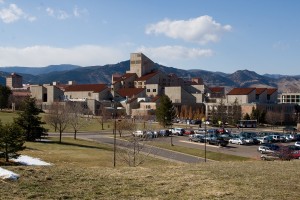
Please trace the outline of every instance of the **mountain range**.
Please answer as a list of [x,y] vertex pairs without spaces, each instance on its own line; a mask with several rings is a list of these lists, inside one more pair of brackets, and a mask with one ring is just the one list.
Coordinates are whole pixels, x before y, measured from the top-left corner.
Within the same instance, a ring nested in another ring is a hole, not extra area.
[[[62,65],[52,65],[45,67],[0,67],[0,84],[5,85],[5,79],[10,73],[14,72],[23,76],[23,83],[27,84],[38,84],[51,83],[55,81],[66,83],[72,80],[79,84],[100,83],[111,84],[111,76],[116,73],[123,74],[130,68],[130,61],[128,60],[115,64],[111,64],[100,66],[96,66],[80,67],[82,66],[64,64]],[[278,88],[278,92],[300,92],[300,75],[291,76],[276,74],[270,74],[260,75],[253,71],[245,70],[239,70],[231,74],[220,72],[214,72],[197,69],[186,70],[155,64],[156,68],[166,73],[173,73],[180,77],[188,80],[189,79],[195,77],[201,77],[206,85],[211,86],[223,86],[228,90],[234,87],[271,87]]]

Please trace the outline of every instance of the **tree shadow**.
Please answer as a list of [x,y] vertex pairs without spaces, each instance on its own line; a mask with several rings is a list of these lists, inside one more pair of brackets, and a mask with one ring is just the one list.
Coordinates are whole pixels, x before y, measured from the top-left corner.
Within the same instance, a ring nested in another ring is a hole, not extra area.
[[73,146],[87,148],[93,149],[104,150],[110,151],[113,149],[110,147],[100,147],[89,145],[79,144],[68,142],[61,141],[63,142],[55,141],[51,141],[51,143],[60,145],[64,145]]

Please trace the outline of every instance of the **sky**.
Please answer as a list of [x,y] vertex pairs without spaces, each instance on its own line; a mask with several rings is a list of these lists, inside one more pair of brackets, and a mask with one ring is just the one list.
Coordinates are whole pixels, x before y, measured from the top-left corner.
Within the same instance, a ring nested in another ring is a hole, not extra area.
[[300,57],[300,1],[296,0],[171,0],[167,1],[157,0],[146,1],[134,0],[0,0],[0,67],[13,66],[40,67],[56,64],[70,64],[86,66],[113,64],[130,59],[130,53],[142,52],[153,61],[166,66],[184,69],[197,69],[230,73],[246,69],[262,74],[300,75],[299,69]]

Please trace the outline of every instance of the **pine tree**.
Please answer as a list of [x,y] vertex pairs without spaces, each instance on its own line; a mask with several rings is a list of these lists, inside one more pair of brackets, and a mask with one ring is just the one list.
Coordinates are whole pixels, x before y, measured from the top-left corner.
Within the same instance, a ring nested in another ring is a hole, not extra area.
[[160,105],[157,107],[156,112],[156,116],[157,120],[162,126],[166,127],[167,125],[171,125],[174,118],[175,118],[176,114],[175,109],[172,103],[172,102],[168,96],[164,95],[160,97]]
[[25,139],[23,131],[16,123],[2,125],[1,120],[0,122],[0,152],[3,152],[3,157],[5,157],[6,162],[8,162],[10,157],[18,157],[18,156],[17,152],[22,150],[25,149],[24,142],[25,144]]
[[7,108],[8,106],[8,101],[9,97],[12,93],[12,91],[6,86],[4,86],[0,85],[0,109],[2,110],[3,108]]
[[37,139],[42,138],[40,137],[48,131],[41,125],[45,124],[45,123],[41,121],[41,117],[38,116],[40,112],[40,110],[36,107],[35,100],[34,98],[27,98],[24,102],[23,110],[24,111],[19,113],[19,117],[15,119],[15,123],[19,125],[24,131],[25,135],[27,141],[34,141]]

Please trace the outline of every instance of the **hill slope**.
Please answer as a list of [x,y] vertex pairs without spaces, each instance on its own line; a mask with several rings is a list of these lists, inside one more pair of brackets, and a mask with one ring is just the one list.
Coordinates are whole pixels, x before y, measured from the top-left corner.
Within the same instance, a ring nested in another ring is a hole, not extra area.
[[12,73],[13,72],[20,74],[27,74],[36,75],[49,73],[51,72],[66,71],[75,69],[80,68],[80,66],[74,65],[64,64],[60,64],[62,65],[52,65],[45,67],[17,67],[19,66],[13,67],[1,67],[0,70],[4,72]]
[[[33,69],[31,68],[12,68],[10,69],[4,68],[5,72],[0,67],[0,84],[5,84],[5,78],[9,73],[7,72],[16,72],[23,76],[24,83],[38,84],[49,83],[56,81],[63,83],[66,83],[71,80],[80,84],[97,83],[111,84],[111,75],[115,73],[124,74],[130,67],[130,61],[128,60],[119,63],[101,66],[96,66],[82,67],[71,65],[55,65],[42,68]],[[260,75],[255,72],[247,70],[239,70],[231,74],[228,74],[220,72],[212,72],[198,69],[186,70],[163,66],[164,65],[155,64],[158,69],[168,74],[173,73],[180,77],[187,79],[198,77],[202,78],[205,84],[209,86],[222,86],[229,89],[235,87],[277,87],[279,92],[300,92],[300,76],[288,76],[278,75],[274,76],[270,75]],[[14,71],[13,69],[16,69],[20,71]],[[28,74],[22,72],[24,72],[31,72]]]

